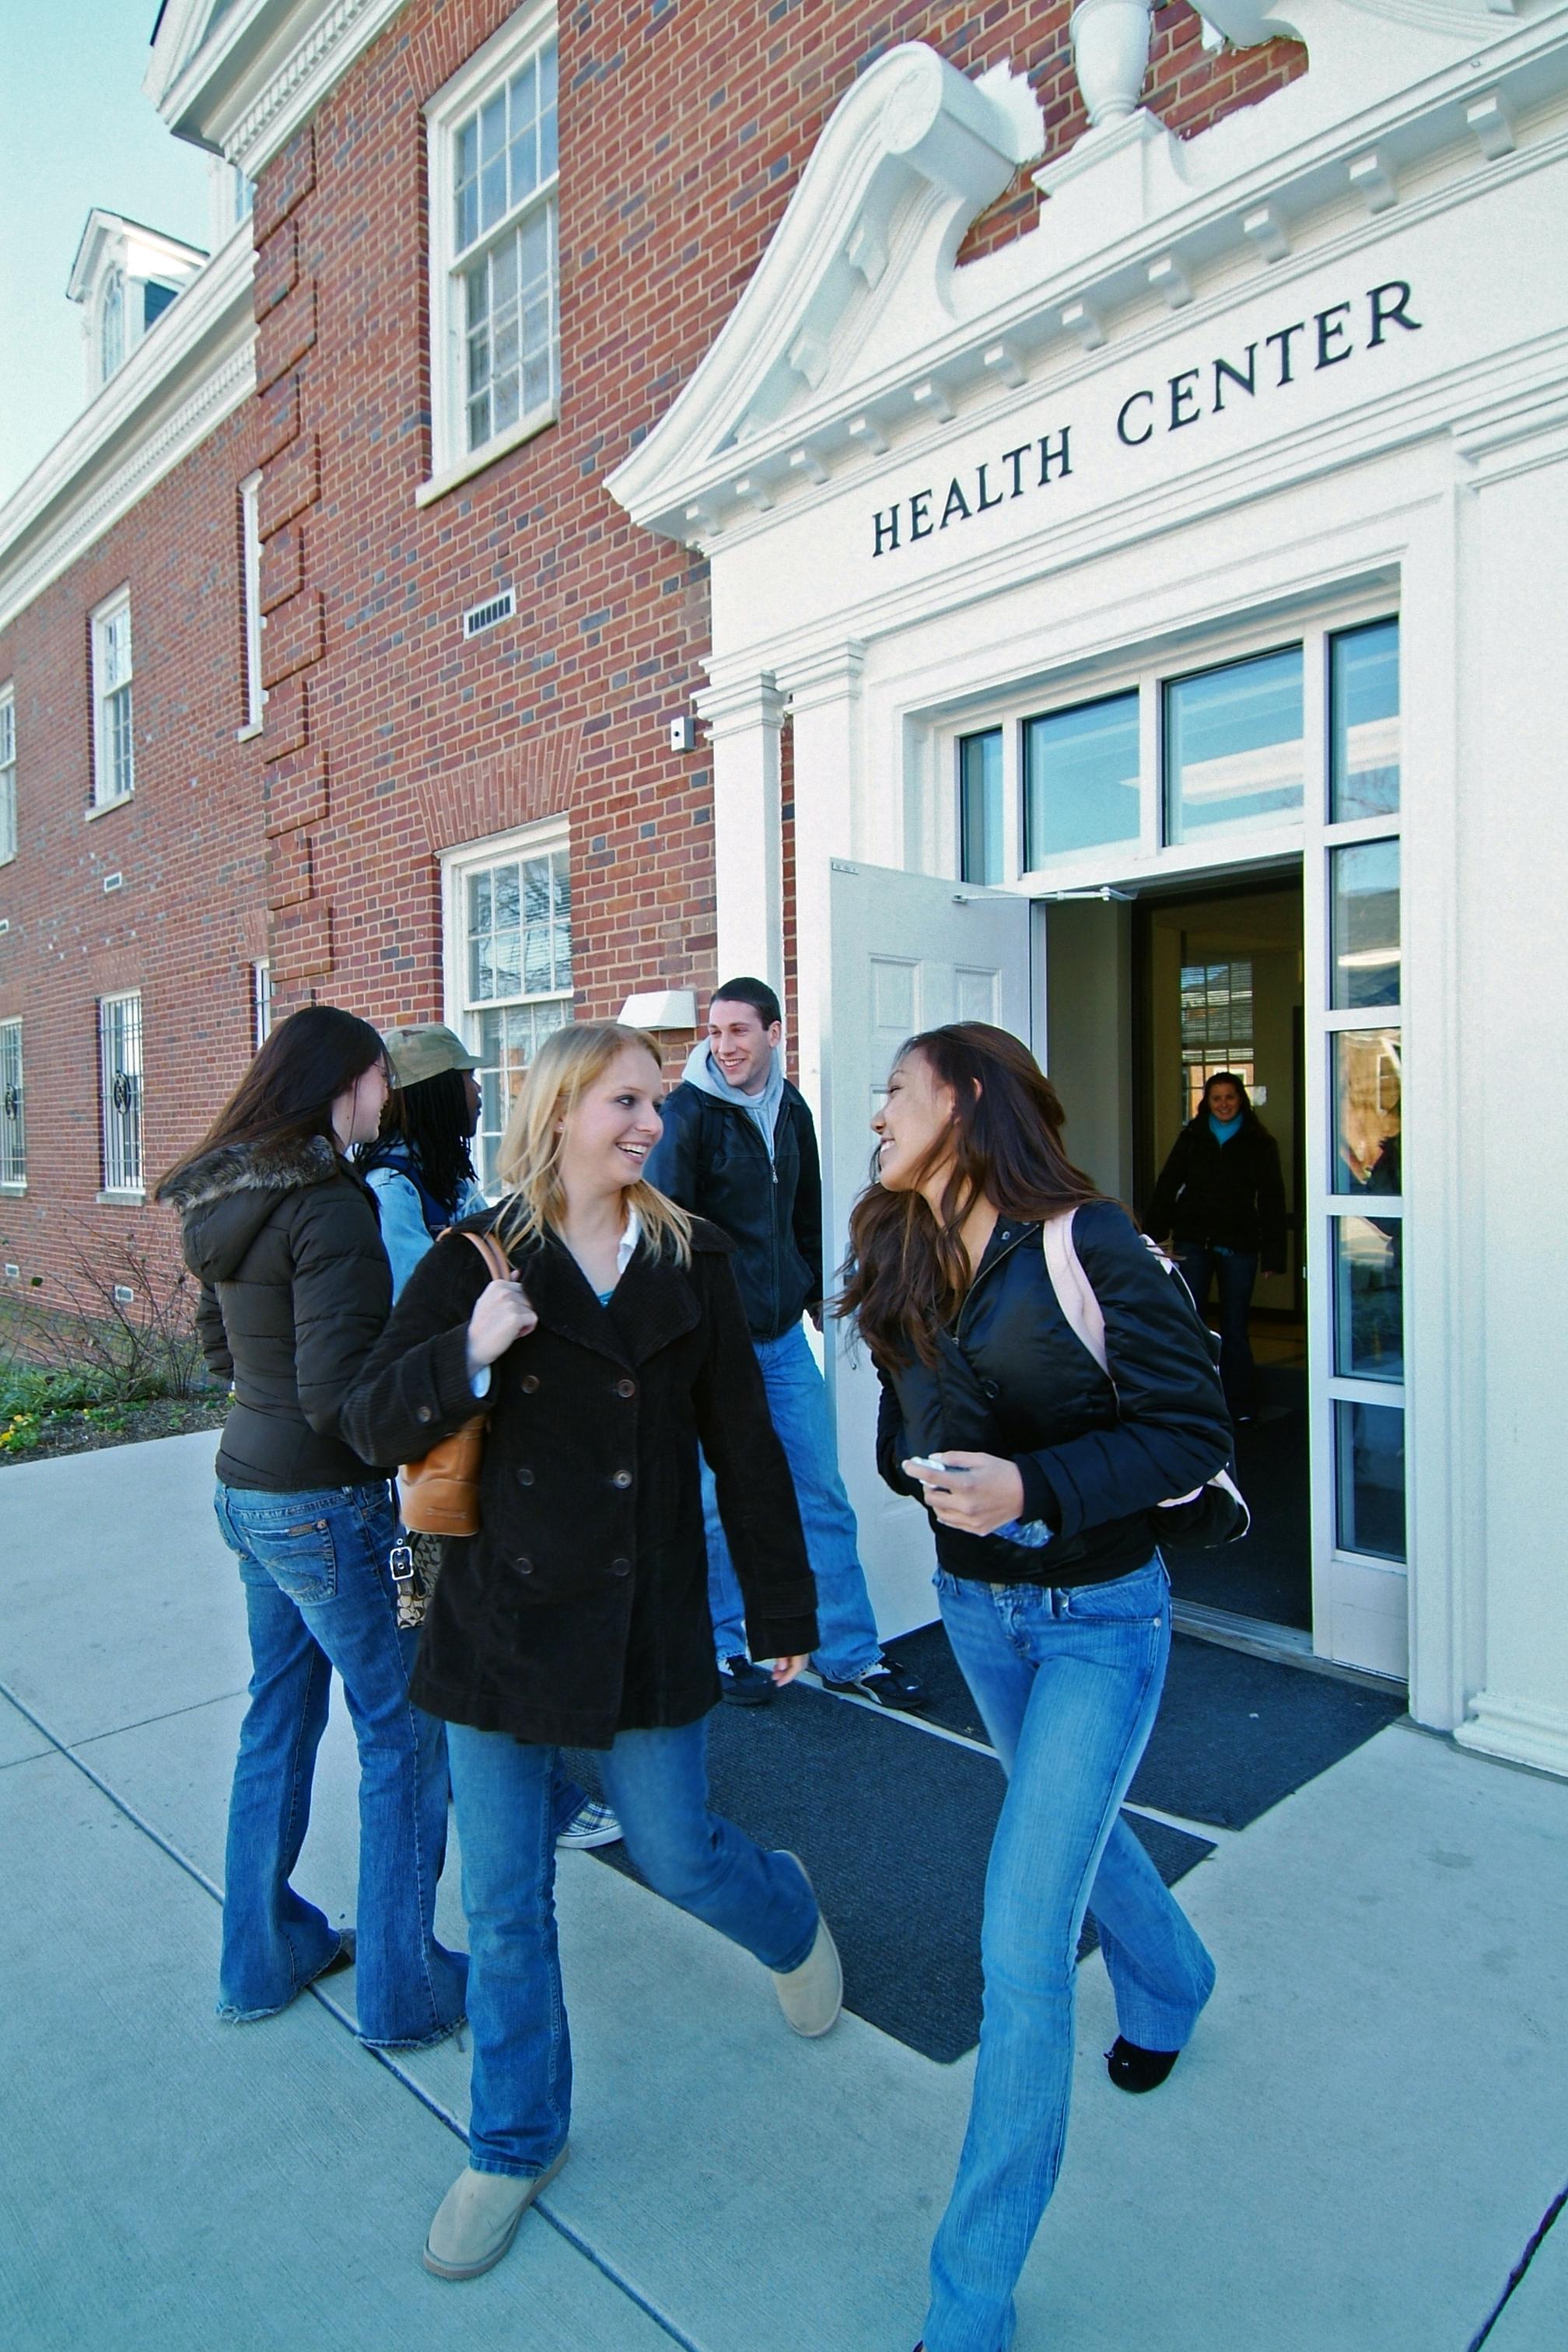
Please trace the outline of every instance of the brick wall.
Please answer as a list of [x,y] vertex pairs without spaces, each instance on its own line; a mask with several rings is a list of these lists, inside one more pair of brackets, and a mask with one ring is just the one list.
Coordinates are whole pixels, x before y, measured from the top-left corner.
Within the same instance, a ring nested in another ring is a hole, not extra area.
[[[269,935],[279,1013],[317,997],[389,1024],[441,1010],[439,851],[549,814],[571,818],[578,1011],[613,1013],[634,988],[711,986],[715,941],[710,781],[705,755],[670,752],[667,719],[689,706],[708,640],[707,567],[689,551],[633,530],[602,480],[669,405],[710,348],[777,225],[826,118],[858,73],[898,41],[926,39],[970,74],[1006,58],[1040,91],[1057,152],[1085,127],[1067,47],[1067,4],[868,6],[803,0],[721,8],[694,0],[563,8],[560,28],[562,412],[559,423],[426,508],[414,498],[431,468],[424,105],[510,14],[509,0],[412,0],[262,177],[257,200],[258,396],[26,613],[0,648],[0,678],[16,675],[23,855],[0,875],[0,911],[22,910],[0,950],[0,1013],[26,1011],[30,1192],[0,1204],[3,1253],[32,1271],[64,1272],[79,1233],[107,1251],[127,1232],[167,1233],[161,1213],[100,1208],[95,996],[136,982],[144,989],[147,1169],[155,1171],[205,1124],[249,1048],[248,966]],[[88,826],[87,611],[127,579],[134,600],[138,788],[133,804]],[[1184,134],[1283,85],[1305,62],[1292,43],[1209,58],[1185,0],[1157,16],[1149,102]],[[260,463],[266,731],[241,746],[237,482]],[[1005,242],[1035,221],[1039,202],[1025,173],[970,231],[965,257]],[[503,584],[515,589],[519,617],[465,646],[459,615]],[[786,893],[786,990],[793,1016],[793,916]],[[124,893],[103,899],[101,872],[123,870]],[[786,790],[786,883],[796,852]],[[666,1040],[672,1072],[688,1041]]]
[[[0,678],[16,680],[19,855],[0,871],[0,909],[12,926],[0,942],[0,1018],[22,1017],[28,1184],[25,1198],[0,1194],[0,1255],[21,1269],[3,1288],[56,1300],[83,1252],[107,1268],[129,1243],[166,1254],[172,1230],[164,1211],[96,1204],[101,1178],[96,999],[134,987],[143,994],[144,1167],[149,1181],[202,1129],[249,1057],[252,961],[265,953],[259,745],[236,740],[244,718],[238,483],[252,467],[250,416],[229,418],[0,636]],[[92,789],[89,611],[127,583],[132,609],[135,795],[89,823]],[[123,886],[106,898],[102,879],[116,872]]]

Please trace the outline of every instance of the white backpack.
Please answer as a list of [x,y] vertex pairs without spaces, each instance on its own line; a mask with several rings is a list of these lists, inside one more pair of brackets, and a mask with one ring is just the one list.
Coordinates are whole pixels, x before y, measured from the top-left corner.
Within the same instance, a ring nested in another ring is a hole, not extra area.
[[[1069,1210],[1044,1222],[1042,1239],[1047,1272],[1067,1322],[1104,1374],[1115,1384],[1106,1355],[1104,1313],[1074,1244],[1072,1230],[1076,1210]],[[1217,1489],[1240,1510],[1241,1525],[1231,1525],[1218,1541],[1236,1541],[1247,1533],[1252,1521],[1249,1508],[1227,1469],[1219,1470],[1206,1484],[1209,1489]],[[1181,1282],[1180,1272],[1148,1234],[1142,1236],[1145,1244],[1171,1278]],[[1197,1502],[1205,1494],[1204,1486],[1159,1505],[1162,1509],[1173,1509]],[[1234,1511],[1222,1514],[1227,1523],[1234,1519]]]

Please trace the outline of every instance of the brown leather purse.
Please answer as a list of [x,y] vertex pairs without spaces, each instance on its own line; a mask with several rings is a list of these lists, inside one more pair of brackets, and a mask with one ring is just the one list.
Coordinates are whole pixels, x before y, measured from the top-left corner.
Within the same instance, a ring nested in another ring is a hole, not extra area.
[[[479,1476],[489,1414],[481,1411],[419,1459],[399,1465],[402,1523],[411,1531],[444,1537],[470,1537],[479,1528]],[[504,1280],[512,1269],[505,1251],[492,1234],[469,1232],[465,1234],[484,1258],[492,1280]]]

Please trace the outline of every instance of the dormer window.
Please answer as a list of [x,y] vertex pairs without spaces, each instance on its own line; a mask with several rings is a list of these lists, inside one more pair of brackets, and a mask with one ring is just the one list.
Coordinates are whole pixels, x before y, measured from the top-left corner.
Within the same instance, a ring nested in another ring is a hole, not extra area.
[[125,355],[125,307],[123,273],[112,268],[106,278],[100,304],[100,382],[107,383],[121,365]]
[[146,335],[196,274],[207,257],[201,249],[97,207],[89,216],[68,287],[68,297],[82,306],[88,398],[95,397],[133,356]]

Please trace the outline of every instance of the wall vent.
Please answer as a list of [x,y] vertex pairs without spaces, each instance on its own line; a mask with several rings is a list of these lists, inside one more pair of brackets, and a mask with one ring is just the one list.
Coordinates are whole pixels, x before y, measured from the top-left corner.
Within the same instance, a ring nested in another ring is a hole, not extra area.
[[113,1286],[112,1295],[115,1305],[128,1306],[133,1303],[135,1296],[133,1286],[118,1284]]
[[123,877],[121,873],[116,872],[103,877],[102,888],[105,895],[120,890],[123,886]]
[[513,616],[516,609],[514,592],[510,588],[468,611],[463,615],[463,633],[465,639],[470,639]]
[[0,936],[7,935],[11,927],[9,919],[0,919]]
[[5,1279],[10,1280],[19,1279],[19,1265],[10,1262],[5,1262],[4,1265],[4,1275]]

